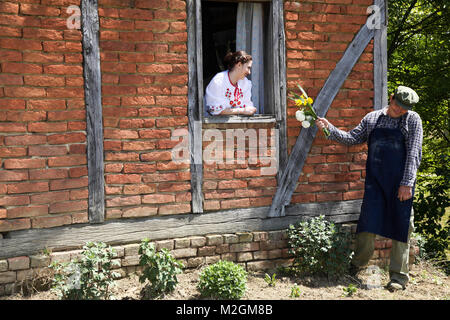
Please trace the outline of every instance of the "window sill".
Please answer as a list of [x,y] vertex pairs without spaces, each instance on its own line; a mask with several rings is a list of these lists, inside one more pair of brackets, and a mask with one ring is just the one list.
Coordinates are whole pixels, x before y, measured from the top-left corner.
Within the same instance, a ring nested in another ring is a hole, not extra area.
[[214,116],[204,117],[203,119],[203,123],[207,124],[212,123],[276,123],[276,119],[274,115],[261,115],[247,116],[237,115],[233,115],[231,116]]

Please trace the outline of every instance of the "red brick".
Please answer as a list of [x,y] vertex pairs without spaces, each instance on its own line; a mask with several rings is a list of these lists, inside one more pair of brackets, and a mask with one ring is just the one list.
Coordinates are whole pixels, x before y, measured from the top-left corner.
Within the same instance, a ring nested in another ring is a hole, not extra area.
[[164,203],[175,202],[175,196],[170,194],[153,194],[151,195],[144,195],[142,198],[142,203],[149,203],[153,204],[160,203]]
[[35,168],[41,168],[45,167],[46,163],[46,159],[8,159],[4,161],[4,168],[7,169],[23,169],[30,168],[28,169]]
[[51,167],[63,167],[68,166],[85,165],[87,162],[86,155],[70,155],[72,156],[52,157],[48,158],[48,166]]
[[[42,49],[42,45],[40,41],[36,40],[31,40],[8,38],[3,38],[5,39],[0,39],[0,47],[6,49],[28,50],[32,50],[41,51]],[[0,20],[2,19],[2,15],[0,15]]]
[[167,1],[165,0],[136,0],[135,2],[135,6],[138,8],[152,9],[156,9],[167,8]]
[[0,123],[0,132],[26,132],[26,124],[18,123]]
[[51,99],[53,100],[28,100],[27,103],[27,108],[33,110],[62,110],[66,108],[66,102],[67,101],[63,100]]
[[124,164],[123,172],[126,173],[148,173],[155,172],[156,170],[156,165],[154,164]]
[[2,74],[0,74],[0,85],[22,85],[23,83],[23,79],[21,75]]
[[48,65],[44,66],[44,73],[50,74],[69,75],[82,75],[82,66],[70,65],[54,64],[56,65]]
[[29,155],[32,156],[51,156],[64,155],[68,153],[68,150],[66,146],[30,146],[29,149]]
[[58,8],[40,5],[32,4],[22,3],[20,9],[21,14],[29,15],[50,16],[58,16],[60,15],[60,11]]
[[60,54],[44,52],[23,52],[23,61],[28,62],[48,63],[57,62],[63,62],[63,56]]
[[24,76],[24,80],[26,85],[39,86],[47,87],[52,86],[64,86],[65,84],[65,78],[63,77],[43,76]]
[[56,213],[72,212],[77,211],[87,210],[88,206],[88,204],[86,200],[80,200],[82,201],[77,201],[63,202],[51,204],[49,208],[49,213],[53,214]]
[[29,229],[31,226],[30,219],[15,219],[11,220],[0,220],[0,232],[4,232],[18,230]]
[[17,181],[28,180],[28,172],[26,171],[20,171],[4,170],[0,170],[0,181]]
[[24,29],[23,30],[23,38],[37,39],[54,40],[62,40],[63,38],[63,31],[54,30],[48,29],[38,29],[26,28]]
[[26,156],[26,148],[12,147],[0,147],[0,158],[3,157],[3,158],[10,157],[17,157]]
[[0,12],[16,14],[18,14],[19,6],[19,4],[10,2],[1,2],[0,5]]
[[187,213],[191,212],[191,205],[189,204],[175,204],[173,205],[163,205],[159,207],[159,209],[158,214],[162,215],[175,214]]
[[50,190],[63,190],[76,188],[80,188],[87,187],[88,185],[88,179],[86,176],[85,178],[73,179],[66,179],[56,180],[50,181]]
[[37,217],[32,219],[32,228],[48,228],[71,224],[72,220],[71,215],[63,215],[59,216]]
[[0,102],[0,108],[4,110],[9,110],[7,109],[14,110],[25,109],[25,101],[21,99],[1,99]]
[[11,208],[7,210],[7,217],[10,219],[22,218],[40,216],[47,215],[48,213],[48,206],[46,205],[42,205],[40,206],[33,206],[21,207]]
[[126,206],[135,205],[140,205],[141,203],[141,197],[139,196],[130,196],[126,197],[116,197],[111,199],[107,199],[106,204],[107,207]]
[[250,207],[250,202],[249,198],[244,198],[246,199],[229,200],[225,200],[221,201],[221,209],[240,208],[246,207]]
[[[73,120],[85,120],[86,118],[86,111],[84,110],[78,110],[74,111],[49,111],[48,114],[48,121],[54,121]],[[65,89],[60,89],[63,90],[67,90],[67,88],[63,88]]]
[[105,180],[107,184],[115,184],[134,183],[140,183],[141,181],[141,175],[135,174],[118,174],[116,175],[107,175],[105,176]]
[[56,203],[61,201],[65,201],[69,200],[69,191],[60,191],[58,192],[48,192],[41,194],[31,195],[31,199],[30,199],[32,204],[45,204]]
[[64,144],[73,143],[86,142],[86,135],[85,133],[77,132],[70,132],[72,133],[48,135],[48,143],[51,144]]
[[27,98],[40,97],[42,98],[46,96],[46,93],[45,89],[41,88],[23,87],[6,87],[5,90],[5,96],[10,97],[20,97]]
[[25,182],[23,183],[9,184],[7,193],[10,194],[24,193],[39,192],[44,192],[49,191],[48,182]]
[[85,165],[84,167],[80,167],[70,168],[69,171],[69,177],[73,178],[77,178],[83,176],[87,176],[88,174],[87,168]]
[[47,115],[46,112],[42,111],[9,111],[11,112],[7,112],[7,121],[16,122],[23,122],[38,121],[42,121],[47,119]]
[[29,170],[30,180],[39,180],[58,179],[67,178],[68,176],[68,171],[65,169],[43,169],[39,170]]

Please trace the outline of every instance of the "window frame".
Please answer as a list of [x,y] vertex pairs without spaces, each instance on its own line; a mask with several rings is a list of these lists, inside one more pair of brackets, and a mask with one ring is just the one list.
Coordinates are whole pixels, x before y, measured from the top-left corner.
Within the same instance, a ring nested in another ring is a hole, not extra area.
[[[273,81],[269,85],[274,95],[270,100],[273,115],[263,114],[250,117],[246,116],[226,116],[204,117],[203,93],[203,64],[201,0],[186,0],[187,22],[188,96],[188,121],[191,168],[192,206],[193,213],[203,213],[202,181],[203,183],[202,160],[202,124],[219,123],[260,123],[275,122],[275,127],[278,131],[278,144],[279,148],[278,153],[279,168],[276,179],[280,180],[287,161],[286,91],[287,87],[286,74],[286,48],[284,24],[284,8],[282,0],[258,0],[249,2],[269,2],[272,16],[272,25],[268,27],[272,35],[272,46],[271,67],[273,71]],[[204,1],[239,2],[244,2],[249,0],[205,0]]]

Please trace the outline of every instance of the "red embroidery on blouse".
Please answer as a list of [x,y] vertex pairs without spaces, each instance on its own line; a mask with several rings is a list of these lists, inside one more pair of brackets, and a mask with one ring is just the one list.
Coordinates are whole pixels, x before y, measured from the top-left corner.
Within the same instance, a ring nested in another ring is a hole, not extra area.
[[240,105],[242,104],[240,100],[243,98],[243,94],[242,90],[237,84],[235,85],[232,83],[228,71],[228,78],[230,82],[230,83],[235,89],[233,93],[233,96],[229,88],[226,89],[225,96],[226,98],[230,99],[230,103],[231,107],[241,107],[239,108],[245,107],[245,105],[243,106]]

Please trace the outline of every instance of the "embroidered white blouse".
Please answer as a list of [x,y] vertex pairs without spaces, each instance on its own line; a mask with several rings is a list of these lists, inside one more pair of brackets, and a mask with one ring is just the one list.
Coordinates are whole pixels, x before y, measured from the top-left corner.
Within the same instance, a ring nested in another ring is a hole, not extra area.
[[212,115],[217,115],[227,108],[239,108],[252,107],[254,106],[251,100],[251,81],[246,78],[238,81],[236,85],[232,84],[230,79],[228,69],[215,75],[206,88],[205,100],[206,110]]

